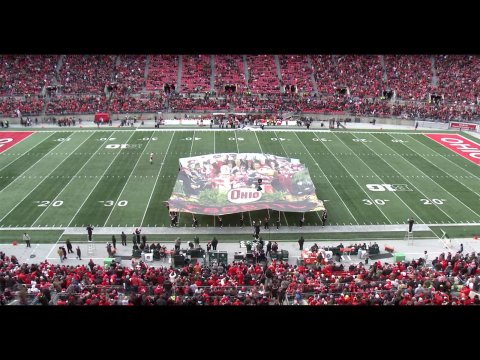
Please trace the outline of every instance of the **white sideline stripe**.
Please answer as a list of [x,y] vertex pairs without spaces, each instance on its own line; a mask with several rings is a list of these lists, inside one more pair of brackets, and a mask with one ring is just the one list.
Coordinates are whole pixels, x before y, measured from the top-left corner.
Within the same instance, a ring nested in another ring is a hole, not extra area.
[[[1,168],[0,167],[0,172],[5,168],[32,150],[32,148],[29,149],[22,153],[16,154],[14,153],[10,155],[15,156],[19,155],[18,156],[18,157],[12,160],[12,161]],[[5,154],[11,150],[12,148],[26,140],[32,135],[37,134],[41,134],[38,132],[34,132],[20,141],[17,142],[9,148],[0,154]],[[38,146],[44,142],[54,134],[51,134],[44,139],[37,143],[34,147]]]
[[[71,182],[75,179],[78,174],[87,164],[100,149],[110,137],[111,135],[106,138],[108,139],[104,141],[97,150],[96,152],[92,153],[92,154],[79,170],[73,175],[71,179],[57,195],[47,206],[44,210],[31,225],[32,227],[36,225],[35,224],[41,217],[50,207],[58,198],[68,187]],[[86,140],[89,140],[94,134],[93,132]]]
[[[4,216],[0,219],[0,223],[2,221],[15,209],[36,189],[54,172],[57,168],[67,160],[70,156],[67,156],[45,177],[21,200]],[[87,138],[80,144],[75,148],[75,150],[79,148],[88,138]],[[54,147],[58,146],[63,143],[67,143],[65,142],[59,142],[59,144]],[[2,191],[6,189],[9,186],[5,187]]]
[[[461,201],[455,196],[434,180],[433,179],[433,178],[429,176],[416,166],[413,166],[417,169],[423,174],[427,177],[426,178],[430,180],[449,194],[461,204],[471,211],[471,212],[480,217],[480,214],[479,214],[473,210],[468,206]],[[441,171],[445,172],[426,158],[422,158],[428,161],[428,162]],[[409,148],[418,155],[420,155],[413,148]],[[455,221],[451,217],[447,215],[453,221]]]
[[[356,154],[354,150],[347,145],[341,138],[336,135],[335,135],[344,145],[352,151],[352,152],[364,165],[368,167],[371,172],[382,182],[384,182],[383,181],[379,175],[360,157]],[[406,204],[403,200],[398,194],[397,192],[394,192],[394,195],[408,208],[411,213],[415,215],[418,219],[424,222],[421,217],[412,210],[409,205]],[[378,156],[380,159],[396,172],[402,176],[403,178],[403,175],[395,169],[387,162],[384,160],[382,156]],[[360,143],[364,145],[374,153],[375,153],[366,142],[364,143]],[[375,137],[374,137],[376,141],[380,141],[383,144],[380,140]],[[358,138],[355,134],[353,134],[355,138],[359,139]],[[422,193],[424,196],[426,195]],[[412,185],[415,187],[413,184]],[[407,181],[406,179],[404,178]]]
[[[48,152],[42,157],[33,164],[23,172],[20,174],[11,182],[4,188],[1,191],[0,189],[0,193],[10,186],[13,183],[19,178],[33,167],[42,160],[51,152],[64,142],[60,142],[55,146]],[[48,139],[55,134],[52,134],[44,140],[44,141]],[[49,176],[51,174],[50,172]]]
[[357,224],[360,224],[351,212],[349,208],[346,204],[341,196],[339,195],[334,186],[333,186],[328,178],[318,163],[308,149],[301,139],[299,138],[298,134],[295,133],[299,141],[307,151],[310,156],[313,160],[319,169],[322,173],[325,178],[337,195],[338,197],[342,202],[345,207]]
[[111,210],[103,226],[105,227],[118,202],[126,187],[126,186],[134,173],[134,171],[143,155],[147,153],[147,148],[150,143],[153,136],[150,136],[148,141],[144,148],[145,151],[141,153],[136,162],[121,191],[113,205]]
[[[93,192],[94,190],[102,179],[105,174],[110,167],[115,161],[116,159],[124,149],[120,149],[114,157],[110,162],[110,163],[103,173],[99,178],[95,185],[87,196],[70,221],[67,226],[68,227],[70,226],[72,222],[83,207],[86,202]],[[130,139],[135,133],[133,130],[132,133],[126,141],[127,144]]]
[[166,151],[165,152],[160,168],[158,173],[153,187],[147,204],[142,219],[140,223],[140,227],[142,227],[147,211],[153,195],[155,189],[160,175],[162,169],[165,162],[165,160],[172,142],[175,135],[175,132],[173,132],[168,146]]
[[[407,224],[394,224],[392,225],[331,225],[323,227],[321,226],[303,226],[302,232],[312,233],[349,232],[375,232],[396,231],[405,233],[407,228]],[[0,231],[51,231],[53,230],[64,231],[63,235],[81,235],[85,234],[85,227],[3,227]],[[480,226],[480,222],[475,223],[441,223],[415,224],[414,232],[425,231],[432,231],[429,227],[440,227],[444,228],[466,226],[471,227],[476,226]],[[147,234],[185,234],[184,230],[189,232],[193,231],[191,227],[181,228],[159,227],[143,227],[141,230]],[[99,227],[95,228],[96,234],[112,234],[112,230],[116,233],[123,231],[131,231],[131,227],[126,226],[114,227]],[[224,234],[251,234],[250,226],[245,226],[244,228],[224,227]],[[214,232],[221,235],[222,229],[209,227],[200,227],[193,230],[199,234],[211,234]],[[281,227],[281,231],[275,232],[280,234],[291,233],[298,233],[298,226],[293,226],[289,228]]]
[[[417,142],[431,151],[432,151],[438,156],[439,156],[448,161],[463,171],[466,172],[478,180],[480,180],[478,176],[471,172],[466,169],[463,168],[459,165],[447,157],[446,154],[442,154],[438,152],[434,149],[429,147],[416,139],[414,137],[410,136],[411,138]],[[462,183],[463,185],[467,187],[478,196],[480,196],[480,194],[471,189],[467,185]],[[459,155],[457,154],[455,153],[455,155]]]

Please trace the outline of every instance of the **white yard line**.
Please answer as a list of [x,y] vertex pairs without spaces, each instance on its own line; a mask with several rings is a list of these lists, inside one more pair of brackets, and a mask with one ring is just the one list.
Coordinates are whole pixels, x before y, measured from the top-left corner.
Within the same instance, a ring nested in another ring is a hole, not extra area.
[[[282,149],[287,157],[290,157],[290,155],[288,154],[283,146],[282,141],[278,141],[280,144],[282,148]],[[321,217],[318,212],[319,211],[315,211],[315,212],[319,219],[322,224],[322,220]],[[274,131],[275,135],[275,136],[278,140],[278,137],[276,131]]]
[[[71,155],[70,155],[65,158],[47,175],[26,195],[25,195],[23,199],[18,202],[5,216],[0,219],[0,223],[2,221],[14,210],[35,190],[51,175],[54,171],[68,159]],[[75,152],[88,138],[82,142],[82,143],[77,146],[73,152]],[[64,142],[59,142],[62,143]]]
[[[6,189],[17,180],[24,174],[28,171],[38,163],[44,159],[47,155],[57,148],[57,147],[66,142],[57,142],[59,143],[55,146],[48,152],[42,157],[33,164],[23,172],[20,174],[11,182],[4,188],[1,191],[0,189],[0,193],[4,191]],[[51,137],[48,137],[46,140]],[[52,135],[54,135],[53,133]]]
[[[442,158],[443,159],[448,161],[463,171],[471,175],[480,180],[480,178],[477,176],[479,175],[474,174],[466,169],[463,168],[459,165],[442,154],[438,152],[434,149],[429,147],[416,139],[410,135],[408,136],[423,146],[441,156]],[[470,189],[473,192],[478,196],[480,197],[480,194]],[[462,182],[457,179],[456,180],[460,182]],[[466,185],[462,183],[465,187]]]
[[[235,137],[237,149],[237,153],[240,153],[238,141],[237,134],[237,129],[234,130],[235,133]],[[250,226],[252,226],[252,220],[251,216],[250,211],[247,212],[249,217],[250,222]],[[243,217],[243,213],[242,211],[242,215]]]
[[[473,210],[461,201],[442,186],[425,173],[419,168],[411,163],[408,163],[412,166],[413,166],[421,172],[427,178],[444,190],[447,193],[468,209],[477,216],[479,216],[480,218],[480,214],[479,214]],[[418,155],[423,159],[427,161],[435,167],[440,170],[442,170],[441,169],[430,161],[425,157],[423,157],[417,152],[412,148],[409,147],[410,150],[414,152]],[[388,147],[398,154],[394,149],[387,145]],[[408,161],[406,159],[400,156],[404,161]]]
[[[325,178],[337,195],[340,200],[343,204],[349,213],[357,224],[360,225],[359,223],[352,213],[349,208],[343,200],[343,199],[338,193],[335,188],[326,175],[307,147],[301,140],[298,136],[298,135],[299,134],[295,133],[299,141],[305,148],[310,156],[314,161],[321,172]],[[315,135],[318,139],[318,137],[315,132]]]
[[[256,138],[260,148],[261,153],[264,154],[264,152],[261,145],[256,132],[254,132]],[[287,226],[289,226],[288,221],[286,217],[285,212],[282,212],[284,216],[285,221]]]
[[[329,148],[329,147],[323,144],[323,142],[319,141],[319,143],[322,143],[322,147],[323,146],[334,156],[337,161],[345,170],[358,186],[365,194],[370,200],[390,223],[393,224],[393,223],[383,211],[375,202],[373,198],[371,198],[368,194],[358,182],[355,178],[348,170],[343,164]],[[316,132],[314,132],[316,137],[318,138],[318,136]]]
[[147,211],[153,195],[155,189],[160,175],[162,169],[167,155],[172,142],[175,135],[175,132],[173,132],[172,136],[168,145],[167,150],[166,150],[158,173],[148,201],[140,224],[140,227],[142,227],[146,214]]
[[[336,136],[347,148],[351,150],[354,155],[366,166],[367,166],[372,173],[380,180],[380,183],[383,183],[383,179],[374,171],[370,168],[371,167],[362,160],[354,150],[349,147],[342,139],[335,134],[335,138]],[[410,211],[410,213],[415,215],[418,219],[424,223],[425,221],[406,204],[397,193],[398,192],[394,192],[394,194]],[[392,167],[389,163],[385,161],[382,157],[378,156],[378,157],[396,172],[402,176],[408,183],[409,181],[402,174]],[[366,146],[374,153],[375,153],[368,145],[368,143],[364,142],[361,143]],[[425,195],[412,184],[424,197]],[[353,132],[352,134],[353,136],[358,139],[358,138]]]
[[[32,148],[31,148],[22,153],[21,153],[19,157],[15,159],[12,160],[12,161],[1,168],[0,167],[0,172],[7,167],[29,152],[32,151]],[[31,136],[27,136],[27,137],[16,143],[4,152],[5,153],[6,153],[11,150],[14,146],[19,144],[25,140],[26,140]],[[53,132],[52,134],[48,136],[48,137],[41,141],[37,144],[34,146],[36,147],[38,146],[47,140],[52,136],[55,134]],[[26,172],[28,170],[27,168]]]
[[[83,202],[79,207],[68,224],[67,227],[69,227],[86,202],[89,198],[99,183],[103,178],[103,177],[110,167],[115,161],[116,159],[124,149],[119,149],[118,153],[117,153],[103,173],[103,174],[99,176],[99,179],[96,184],[92,188],[90,192],[87,196]],[[129,138],[124,142],[127,143],[130,139],[135,133],[135,131],[132,131],[132,133]]]
[[49,257],[51,253],[58,245],[58,244],[64,233],[63,231],[61,234],[54,245],[52,247],[46,256],[47,259],[52,259],[54,258],[49,258]]
[[[77,172],[71,178],[71,179],[57,195],[45,208],[42,212],[32,224],[31,226],[34,227],[36,222],[41,218],[41,217],[50,207],[58,198],[67,188],[70,183],[75,179],[78,174],[86,165],[92,158],[100,148],[95,152],[91,156]],[[94,134],[93,132],[86,140],[89,140]],[[108,137],[107,139],[103,144],[107,141],[108,141]]]
[[153,134],[152,134],[149,139],[144,149],[146,151],[142,151],[130,173],[121,191],[113,205],[109,214],[103,226],[106,227],[106,225],[118,202],[126,187],[126,186],[134,173],[134,171],[139,162],[143,157],[144,153],[146,154],[148,153],[146,150],[153,136]]

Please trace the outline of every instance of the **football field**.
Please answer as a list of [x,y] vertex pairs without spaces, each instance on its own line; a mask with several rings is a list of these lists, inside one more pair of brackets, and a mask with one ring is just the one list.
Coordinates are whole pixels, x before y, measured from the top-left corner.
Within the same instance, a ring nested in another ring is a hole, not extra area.
[[[164,227],[170,224],[169,214],[165,202],[170,197],[178,172],[178,158],[225,152],[266,153],[298,159],[308,167],[319,199],[323,200],[328,212],[327,226],[344,225],[382,225],[405,224],[408,217],[414,217],[416,224],[441,225],[480,225],[480,163],[448,148],[422,133],[415,132],[285,131],[270,129],[264,131],[224,130],[106,130],[37,131],[0,153],[0,228],[47,228],[86,227],[89,223],[96,227]],[[244,214],[246,226],[255,220],[263,220],[269,214],[273,224],[279,215],[282,226],[296,226],[303,214],[262,210]],[[305,213],[305,225],[321,225],[320,212]],[[201,227],[216,226],[216,217],[197,215]],[[239,226],[239,214],[223,216],[223,226]],[[192,214],[180,213],[179,226],[192,226]],[[450,135],[455,139],[467,139],[478,144],[479,140],[464,133]],[[0,143],[10,135],[0,132]],[[154,153],[153,162],[149,161],[149,153]]]

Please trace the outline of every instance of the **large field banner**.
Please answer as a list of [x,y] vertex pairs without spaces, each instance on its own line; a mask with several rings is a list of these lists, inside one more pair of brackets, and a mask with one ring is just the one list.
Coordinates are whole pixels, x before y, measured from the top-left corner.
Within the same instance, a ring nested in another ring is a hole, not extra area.
[[324,210],[323,202],[317,198],[314,185],[306,166],[295,159],[266,154],[252,153],[221,153],[185,158],[181,158],[179,172],[172,194],[168,202],[170,211],[188,212],[197,214],[218,215],[265,209],[293,212],[304,212]]

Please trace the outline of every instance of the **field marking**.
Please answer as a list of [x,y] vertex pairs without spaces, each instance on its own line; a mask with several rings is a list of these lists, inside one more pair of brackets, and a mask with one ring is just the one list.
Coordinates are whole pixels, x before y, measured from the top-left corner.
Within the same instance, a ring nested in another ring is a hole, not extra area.
[[[2,153],[0,154],[8,154],[12,156],[18,156],[16,155],[20,156],[12,161],[1,168],[0,167],[0,172],[7,167],[12,164],[19,159],[32,150],[32,148],[29,149],[22,153],[17,153],[19,154],[13,153],[9,153],[10,150],[15,146],[23,142],[23,140],[27,140],[31,136],[27,136],[27,137],[18,142],[6,150]],[[35,147],[39,146],[40,145],[54,135],[54,133],[53,133],[47,137],[34,146]],[[34,135],[35,133],[39,134],[41,133],[36,132],[30,135]],[[35,155],[37,154],[32,154]]]
[[[236,143],[237,149],[237,153],[240,153],[238,140],[237,137],[237,130],[234,130]],[[250,224],[250,226],[254,226],[252,224],[252,220],[251,215],[249,210],[247,213],[249,218]],[[243,211],[242,213],[242,218],[243,216]]]
[[[427,178],[433,182],[441,188],[460,203],[461,204],[467,208],[473,213],[479,217],[480,217],[480,215],[465,204],[447,190],[441,185],[438,183],[431,177],[422,171],[421,169],[414,165],[415,168],[417,169],[427,177],[425,178]],[[448,172],[444,171],[436,165],[431,162],[427,159],[423,158],[439,170],[444,173],[446,173],[451,176]],[[420,156],[414,149],[409,147],[409,149],[416,153],[416,154]],[[455,222],[452,218],[450,219]],[[406,161],[405,157],[403,159]],[[393,148],[391,149],[395,151]],[[389,145],[386,146],[390,147]]]
[[[279,141],[279,142],[281,146],[283,151],[287,157],[290,157],[283,146],[283,141]],[[321,216],[320,216],[318,211],[315,211],[316,214],[320,221],[321,223],[322,221]],[[277,131],[274,131],[275,137],[278,138],[278,136],[276,132]],[[302,215],[302,218],[304,218],[304,215]],[[288,224],[287,225],[288,227]]]
[[[69,184],[75,179],[78,174],[86,165],[93,157],[94,154],[99,151],[102,146],[103,145],[107,142],[110,136],[100,145],[100,146],[97,150],[97,151],[93,153],[77,172],[73,175],[71,179],[57,195],[47,206],[44,210],[31,225],[32,227],[36,225],[35,224],[41,217],[50,207],[58,198],[68,187]],[[95,134],[93,133],[86,139],[88,140]],[[70,154],[73,155],[74,153]]]
[[[55,146],[48,152],[42,157],[33,164],[23,172],[20,174],[11,182],[4,188],[0,190],[0,193],[10,186],[13,183],[19,178],[33,167],[39,162],[45,158],[46,156],[60,145],[66,142],[57,142],[59,143]],[[53,134],[44,140],[46,140],[52,136],[55,134]],[[40,145],[39,143],[37,146]]]
[[[257,135],[257,132],[254,132],[256,138],[260,148],[261,153],[265,153],[264,152],[263,150],[260,142]],[[286,217],[285,212],[282,212],[284,216],[285,222],[286,220],[286,225],[289,226],[288,221]]]
[[[352,179],[356,182],[359,187],[372,202],[387,220],[392,224],[392,222],[388,217],[383,211],[363,188],[358,182],[352,175],[344,165],[330,150],[323,142],[319,141],[322,145],[323,146],[330,151],[340,165],[345,169]],[[318,136],[317,132],[314,132],[315,136],[320,139]]]
[[[336,135],[335,135],[346,147],[350,149],[355,156],[363,162],[378,179],[382,182],[384,181],[381,178],[376,172],[372,170],[368,164],[366,164],[364,160],[356,154],[354,150],[347,145],[341,138]],[[394,194],[416,217],[424,223],[425,221],[414,211],[410,208],[410,206],[406,204],[403,200],[398,194],[397,192],[394,192]],[[403,177],[400,172],[395,169],[387,162],[380,156],[377,155],[381,160],[396,172],[402,176]],[[369,147],[367,142],[360,142],[360,144],[362,144],[368,148],[373,154],[377,154]],[[427,196],[426,195],[417,189],[423,196]],[[353,133],[351,134],[355,136],[354,137],[358,139],[358,137]],[[379,141],[375,136],[376,141]],[[411,184],[413,186],[416,188],[415,185]],[[407,182],[409,181],[404,178]],[[448,216],[446,213],[445,214]]]
[[50,250],[46,256],[46,259],[57,259],[55,258],[49,258],[49,257],[51,253],[57,246],[60,240],[65,232],[64,230],[60,235],[56,242],[55,242]]
[[153,132],[144,148],[144,151],[140,153],[137,160],[128,177],[124,184],[124,185],[121,191],[113,205],[111,210],[103,226],[104,227],[105,227],[110,217],[114,210],[117,205],[118,201],[123,193],[129,181],[134,173],[134,171],[137,166],[139,162],[143,157],[143,155],[148,153],[146,150],[153,136]]
[[318,163],[308,149],[304,143],[302,142],[297,133],[295,133],[299,141],[307,151],[310,156],[313,160],[327,181],[335,192],[343,204],[354,220],[358,225],[360,225],[358,221],[352,213],[349,208],[346,204],[343,199],[338,193],[337,191],[328,178]]
[[148,201],[140,224],[140,227],[143,227],[143,223],[153,195],[155,189],[159,178],[160,174],[165,162],[167,154],[172,142],[175,135],[175,132],[173,132],[173,133],[166,151],[165,152],[164,157],[161,163],[160,169],[159,170],[153,187]]
[[[73,221],[93,192],[99,183],[103,178],[103,177],[110,167],[115,161],[116,159],[124,149],[120,148],[116,155],[115,156],[110,162],[110,163],[103,173],[99,178],[95,185],[87,196],[83,202],[77,210],[77,211],[67,225],[67,227],[69,227]],[[135,133],[135,131],[132,131],[132,133],[129,137],[124,143],[128,143],[131,138]]]
[[[438,152],[434,149],[429,147],[425,144],[416,139],[410,135],[409,135],[411,138],[420,144],[428,149],[429,149],[437,154],[437,156],[439,156],[450,162],[457,167],[462,170],[468,173],[474,177],[475,178],[480,180],[480,178],[478,176],[471,172],[466,169],[463,168],[459,165],[453,161],[447,158],[447,155],[450,156],[452,155],[450,154],[442,154]],[[480,196],[480,194],[472,190],[477,196]],[[463,185],[467,187],[466,185],[462,183]],[[452,177],[450,174],[448,175],[451,177]],[[457,155],[458,157],[458,154],[454,154]]]
[[[0,223],[1,222],[15,209],[26,199],[29,195],[43,183],[55,170],[67,160],[70,156],[66,156],[49,174],[50,175],[45,176],[33,189],[8,212],[5,216],[0,219]],[[77,149],[89,138],[86,138],[83,142],[78,145],[75,149]],[[59,142],[59,144],[66,143],[64,142]]]

